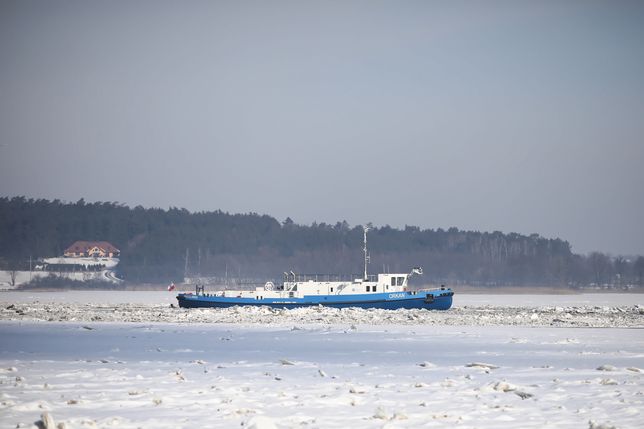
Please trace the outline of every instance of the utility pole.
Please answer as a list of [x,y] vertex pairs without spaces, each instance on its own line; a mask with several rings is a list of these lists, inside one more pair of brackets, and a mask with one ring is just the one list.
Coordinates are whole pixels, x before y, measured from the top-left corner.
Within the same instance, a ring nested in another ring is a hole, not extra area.
[[363,237],[364,245],[363,249],[364,253],[364,280],[367,281],[368,277],[367,266],[370,260],[370,258],[368,254],[367,245],[367,232],[370,228],[369,224],[363,226]]
[[198,250],[198,274],[201,278],[201,247],[199,247]]
[[189,258],[189,248],[186,248],[185,264],[184,269],[184,279],[187,278],[188,274]]

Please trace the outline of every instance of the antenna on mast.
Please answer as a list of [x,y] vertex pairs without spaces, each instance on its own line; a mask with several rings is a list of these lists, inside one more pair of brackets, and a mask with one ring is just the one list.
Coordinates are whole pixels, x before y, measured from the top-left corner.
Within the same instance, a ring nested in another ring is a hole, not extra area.
[[364,280],[367,281],[368,277],[367,266],[370,261],[370,257],[368,253],[367,246],[367,233],[371,228],[372,230],[372,225],[373,224],[369,223],[365,225],[363,225],[363,231],[364,245],[363,249],[364,253]]

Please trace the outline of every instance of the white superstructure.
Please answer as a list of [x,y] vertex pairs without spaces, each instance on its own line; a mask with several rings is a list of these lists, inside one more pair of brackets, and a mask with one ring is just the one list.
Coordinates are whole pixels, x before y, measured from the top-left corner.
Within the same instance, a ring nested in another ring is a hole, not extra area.
[[369,275],[367,268],[370,259],[367,248],[367,233],[370,227],[365,225],[363,229],[364,239],[364,273],[363,278],[341,278],[341,276],[325,275],[300,275],[293,272],[285,272],[282,285],[276,285],[269,281],[262,287],[258,287],[253,291],[231,290],[222,291],[215,294],[217,296],[260,299],[283,298],[302,298],[306,296],[329,296],[403,292],[407,290],[409,278],[414,275],[422,273],[422,268],[416,267],[409,273],[392,273]]

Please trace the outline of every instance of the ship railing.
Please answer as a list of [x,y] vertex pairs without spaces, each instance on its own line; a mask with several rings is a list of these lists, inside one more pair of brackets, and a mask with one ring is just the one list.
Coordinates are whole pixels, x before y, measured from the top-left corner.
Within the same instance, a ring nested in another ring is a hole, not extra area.
[[439,285],[441,286],[428,286],[424,287],[412,288],[410,289],[419,292],[442,290],[450,289],[450,287],[446,286],[443,284]]
[[[302,274],[296,273],[292,272],[285,272],[283,276],[284,282],[306,282],[310,281],[319,282],[352,282],[358,279],[362,279],[363,274]],[[368,281],[374,282],[377,281],[377,275],[368,275]]]

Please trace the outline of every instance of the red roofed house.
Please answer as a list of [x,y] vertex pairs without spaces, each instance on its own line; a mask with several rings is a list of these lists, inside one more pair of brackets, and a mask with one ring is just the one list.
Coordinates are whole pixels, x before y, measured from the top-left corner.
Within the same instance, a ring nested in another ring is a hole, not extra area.
[[115,258],[120,256],[120,250],[108,242],[102,241],[76,241],[64,251],[64,257],[106,257]]

